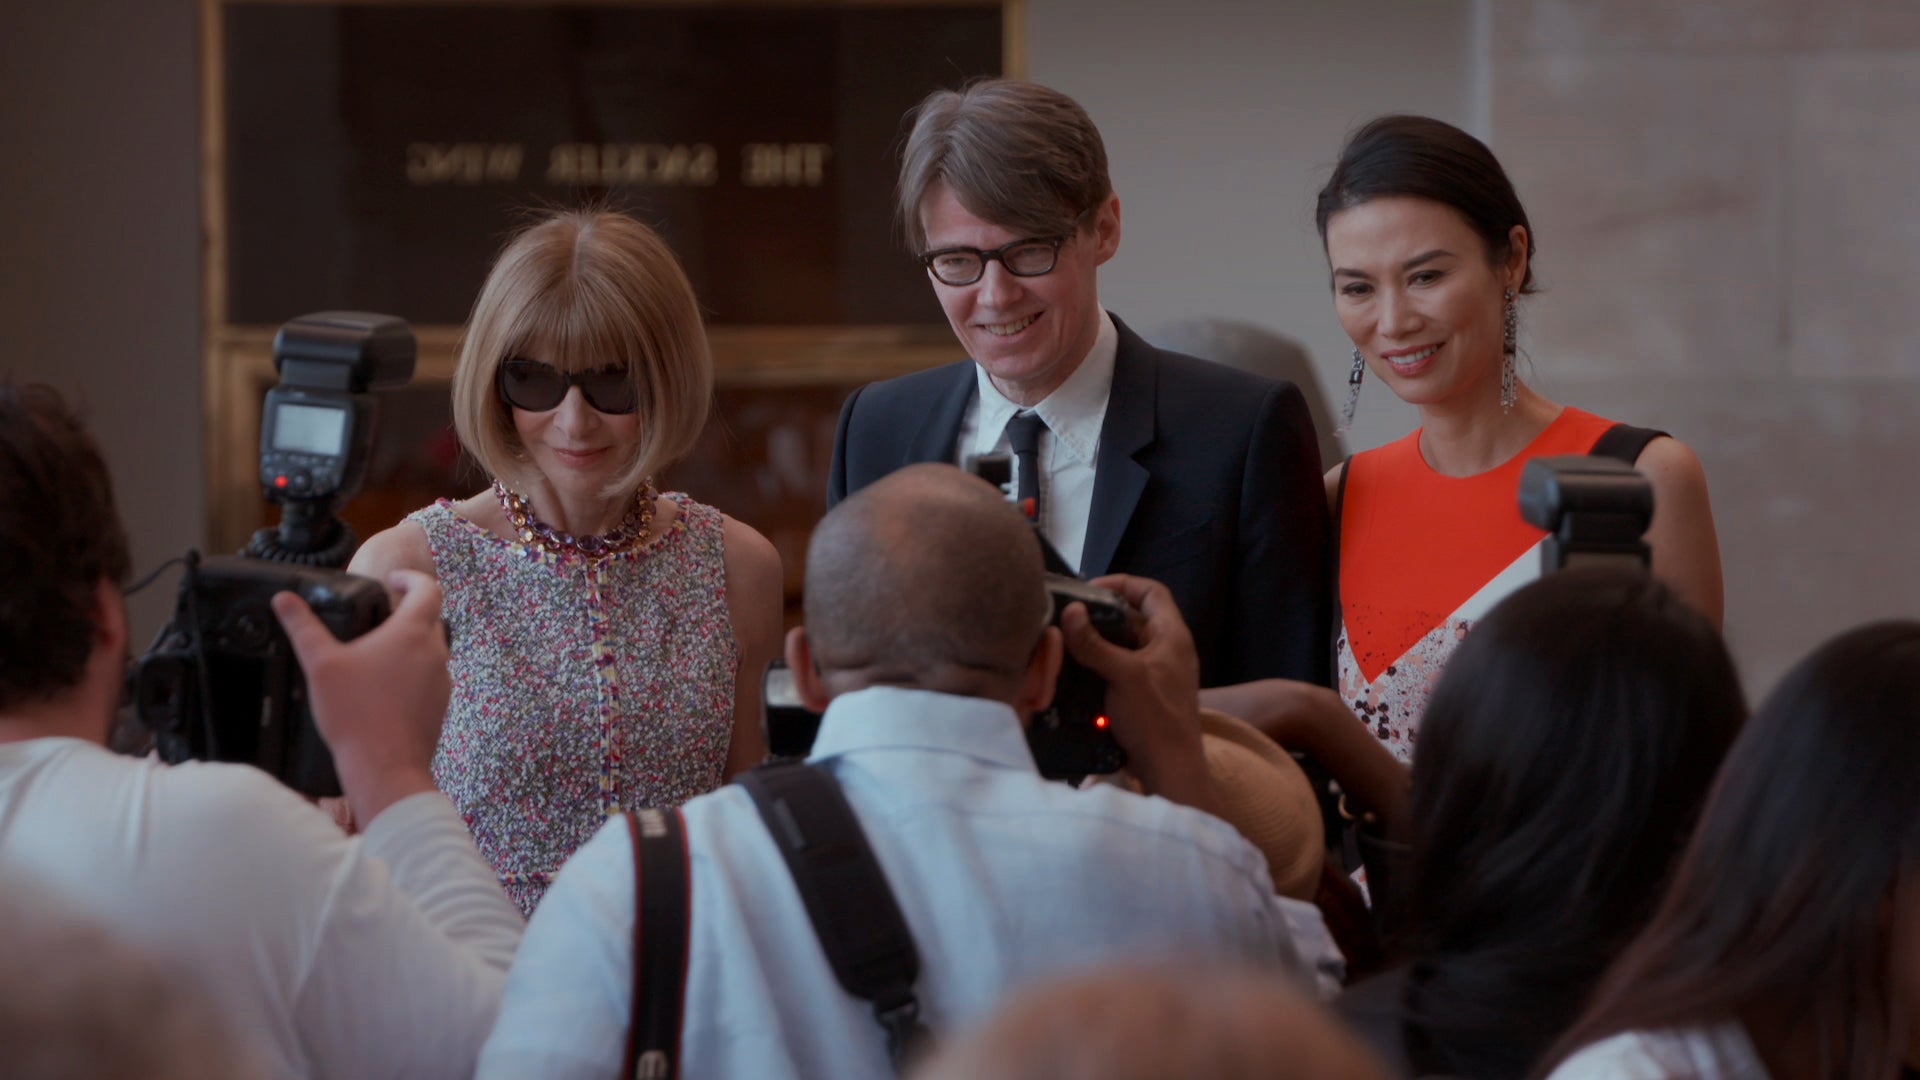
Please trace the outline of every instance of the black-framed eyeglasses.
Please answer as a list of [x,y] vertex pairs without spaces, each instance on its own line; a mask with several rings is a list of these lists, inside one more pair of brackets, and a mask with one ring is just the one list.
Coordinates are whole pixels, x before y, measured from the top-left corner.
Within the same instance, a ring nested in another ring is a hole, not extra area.
[[502,363],[497,374],[497,390],[502,400],[510,406],[534,412],[548,411],[561,405],[571,387],[579,386],[587,403],[599,412],[610,414],[627,414],[636,411],[638,404],[636,389],[625,367],[613,367],[565,373],[544,362],[523,358],[510,358]]
[[943,248],[922,253],[920,258],[935,279],[949,286],[969,286],[983,278],[988,261],[998,260],[1009,273],[1022,277],[1034,277],[1048,274],[1055,268],[1059,250],[1068,237],[1056,236],[1018,239],[991,250],[960,246]]

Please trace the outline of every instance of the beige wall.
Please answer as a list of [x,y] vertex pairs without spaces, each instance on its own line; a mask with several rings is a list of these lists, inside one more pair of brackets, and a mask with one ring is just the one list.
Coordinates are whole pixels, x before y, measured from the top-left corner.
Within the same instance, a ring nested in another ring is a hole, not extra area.
[[[1920,360],[1902,331],[1920,285],[1920,217],[1909,208],[1920,144],[1920,8],[1879,0],[1750,0],[1354,0],[1028,1],[1030,74],[1079,96],[1107,134],[1126,217],[1122,252],[1102,275],[1106,302],[1141,329],[1204,315],[1252,321],[1303,342],[1330,397],[1341,390],[1347,346],[1331,313],[1310,205],[1347,129],[1382,110],[1426,111],[1491,136],[1537,222],[1546,293],[1529,304],[1524,342],[1546,393],[1630,421],[1670,428],[1706,460],[1727,558],[1730,635],[1756,689],[1823,636],[1871,616],[1916,611],[1920,574],[1906,559],[1920,516],[1905,463],[1920,455]],[[200,541],[199,246],[195,6],[191,0],[74,0],[0,6],[0,101],[1,371],[51,380],[84,398],[107,447],[142,567]],[[1352,443],[1368,446],[1408,430],[1412,415],[1373,386]],[[169,598],[158,594],[135,606],[142,637],[158,624]]]
[[[1312,354],[1326,398],[1336,407],[1344,394],[1349,344],[1332,312],[1327,269],[1313,222],[1314,196],[1329,174],[1346,133],[1373,116],[1392,111],[1424,112],[1485,134],[1483,5],[1467,0],[1203,0],[1191,3],[1116,3],[1109,0],[1030,0],[1031,76],[1076,96],[1102,129],[1124,215],[1121,251],[1101,273],[1103,301],[1138,331],[1196,317],[1247,321],[1297,340]],[[1382,391],[1364,397],[1349,444],[1366,447],[1406,433],[1416,422],[1413,412]]]
[[1920,5],[1869,0],[1809,4],[1798,0],[1494,0],[1491,23],[1493,146],[1509,169],[1537,227],[1546,292],[1528,306],[1525,342],[1547,393],[1634,423],[1666,428],[1691,444],[1707,466],[1726,564],[1728,635],[1751,687],[1764,687],[1821,639],[1872,617],[1920,615],[1920,569],[1913,560],[1920,510],[1911,463],[1920,457],[1920,356],[1908,320],[1920,295],[1920,217],[1914,192],[1920,162]]
[[[136,574],[201,542],[203,509],[200,427],[200,236],[195,6],[191,0],[63,0],[59,3],[7,3],[0,10],[0,253],[0,375],[51,382],[81,404],[105,448],[121,511],[130,528]],[[142,648],[172,608],[174,578],[169,576],[132,602],[136,647]]]

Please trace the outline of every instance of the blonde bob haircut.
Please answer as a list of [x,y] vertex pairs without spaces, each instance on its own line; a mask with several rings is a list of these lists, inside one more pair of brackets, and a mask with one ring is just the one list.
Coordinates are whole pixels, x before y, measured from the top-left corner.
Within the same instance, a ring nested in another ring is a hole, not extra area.
[[497,372],[505,360],[518,357],[539,360],[567,372],[624,366],[635,385],[641,433],[630,463],[603,493],[610,498],[636,491],[644,480],[690,450],[704,426],[711,403],[713,380],[710,346],[692,288],[674,253],[655,231],[630,217],[609,210],[589,209],[549,213],[514,235],[497,258],[476,300],[461,345],[452,386],[454,423],[460,442],[490,475],[517,486],[539,475],[516,432],[509,407],[496,393]]

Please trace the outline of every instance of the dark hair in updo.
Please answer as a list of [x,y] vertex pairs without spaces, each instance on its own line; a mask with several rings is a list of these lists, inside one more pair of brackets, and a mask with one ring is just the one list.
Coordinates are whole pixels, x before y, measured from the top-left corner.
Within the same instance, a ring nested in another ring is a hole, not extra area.
[[[1483,240],[1490,260],[1497,265],[1510,255],[1509,234],[1515,224],[1526,229],[1530,256],[1539,250],[1531,225],[1507,175],[1486,145],[1465,131],[1437,119],[1410,115],[1387,115],[1369,122],[1350,137],[1330,178],[1317,196],[1316,223],[1324,248],[1329,219],[1336,212],[1382,197],[1405,196],[1435,201],[1456,210]],[[1519,292],[1534,292],[1531,260]]]

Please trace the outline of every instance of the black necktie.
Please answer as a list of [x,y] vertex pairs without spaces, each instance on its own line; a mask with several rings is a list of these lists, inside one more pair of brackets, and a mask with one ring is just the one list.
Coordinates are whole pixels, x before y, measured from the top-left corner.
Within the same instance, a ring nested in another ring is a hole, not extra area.
[[1045,421],[1033,412],[1021,411],[1009,420],[1006,429],[1009,444],[1015,455],[1017,466],[1017,485],[1016,496],[1021,510],[1034,522],[1040,522],[1039,499],[1039,474],[1038,451],[1041,432],[1048,430]]

